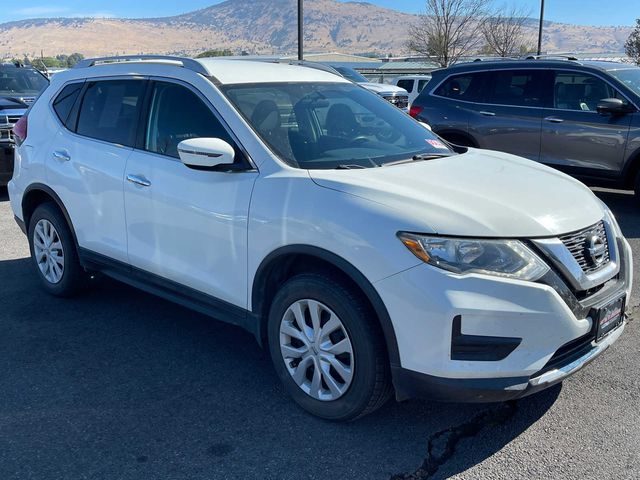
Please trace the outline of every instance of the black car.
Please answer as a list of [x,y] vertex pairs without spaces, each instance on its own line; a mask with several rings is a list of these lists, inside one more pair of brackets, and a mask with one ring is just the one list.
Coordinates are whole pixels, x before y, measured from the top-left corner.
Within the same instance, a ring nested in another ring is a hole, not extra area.
[[0,187],[5,186],[11,178],[13,171],[14,143],[12,129],[15,124],[33,102],[40,92],[48,86],[49,82],[47,78],[36,69],[18,64],[0,64]]
[[434,71],[432,79],[414,102],[410,113],[417,119],[430,125],[433,131],[452,143],[507,152],[544,163],[575,176],[593,185],[605,185],[623,188],[633,188],[640,197],[640,67],[622,63],[568,59],[528,59],[514,61],[472,62]]

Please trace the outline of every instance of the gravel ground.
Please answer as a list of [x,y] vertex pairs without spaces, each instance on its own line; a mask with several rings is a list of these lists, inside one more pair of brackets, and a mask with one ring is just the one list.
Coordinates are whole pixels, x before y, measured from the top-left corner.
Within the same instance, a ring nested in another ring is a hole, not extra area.
[[[392,401],[379,411],[353,424],[332,424],[310,417],[285,397],[266,355],[247,333],[107,279],[81,297],[66,301],[41,294],[29,265],[27,241],[13,221],[5,191],[0,191],[0,442],[0,478],[5,479],[308,479],[516,479],[549,478],[578,479],[640,479],[640,379],[639,321],[631,321],[624,336],[613,348],[564,384],[521,401],[497,405],[449,405],[417,400],[399,403]],[[600,190],[596,193],[613,209],[636,254],[640,258],[640,205],[630,193]],[[639,300],[636,292],[630,302],[632,317],[637,316]]]

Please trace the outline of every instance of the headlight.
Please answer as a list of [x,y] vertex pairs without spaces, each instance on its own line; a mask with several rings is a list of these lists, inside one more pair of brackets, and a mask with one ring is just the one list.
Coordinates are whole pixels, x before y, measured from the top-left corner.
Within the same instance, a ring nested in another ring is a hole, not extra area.
[[418,258],[429,264],[458,274],[479,273],[521,280],[534,281],[538,279],[548,272],[549,268],[537,255],[521,242],[516,240],[493,240],[462,238],[450,238],[421,235],[401,232],[397,235],[407,248]]

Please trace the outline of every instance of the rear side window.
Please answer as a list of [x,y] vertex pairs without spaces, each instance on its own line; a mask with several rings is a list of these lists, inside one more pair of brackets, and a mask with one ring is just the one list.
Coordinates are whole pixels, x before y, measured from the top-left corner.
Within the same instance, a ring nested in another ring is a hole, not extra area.
[[434,93],[435,95],[453,99],[469,101],[479,101],[481,91],[486,74],[478,72],[467,74],[457,75],[449,78],[442,84],[438,87]]
[[145,150],[172,157],[178,158],[178,145],[181,141],[194,138],[219,138],[234,146],[237,156],[239,151],[229,134],[211,110],[194,92],[183,86],[171,83],[159,82],[154,84],[145,142]]
[[430,81],[425,79],[426,80],[419,80],[418,85],[418,92],[421,92],[427,84]]
[[545,80],[546,76],[544,71],[539,70],[500,70],[489,73],[484,103],[500,105],[529,106],[539,107],[543,106]]
[[404,80],[400,80],[397,82],[397,86],[404,89],[408,92],[412,92],[414,83],[414,80],[406,79],[402,79]]
[[137,122],[145,84],[143,80],[111,80],[93,82],[89,84],[84,95],[78,118],[77,134],[111,143],[130,147],[134,146]]
[[68,128],[74,129],[69,126],[70,114],[75,104],[82,89],[83,83],[74,83],[64,87],[55,99],[53,103],[53,108],[61,122]]

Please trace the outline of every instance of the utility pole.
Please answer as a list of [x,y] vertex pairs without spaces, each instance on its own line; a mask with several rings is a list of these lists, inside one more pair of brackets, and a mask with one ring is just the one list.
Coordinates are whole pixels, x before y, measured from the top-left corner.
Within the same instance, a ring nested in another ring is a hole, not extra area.
[[541,6],[539,24],[538,38],[537,55],[541,55],[542,37],[543,24],[544,12],[544,0],[541,0]]
[[298,0],[298,60],[302,61],[304,59],[303,50],[303,0]]

